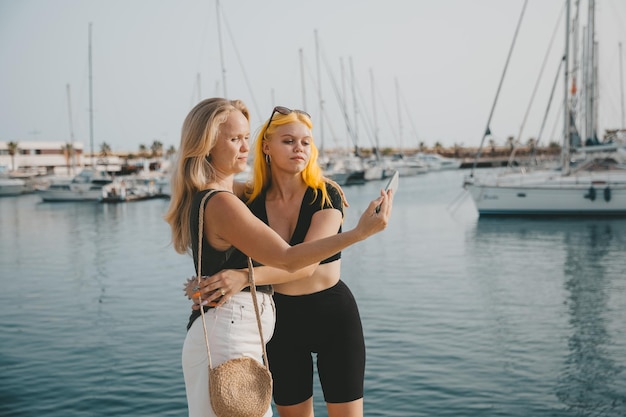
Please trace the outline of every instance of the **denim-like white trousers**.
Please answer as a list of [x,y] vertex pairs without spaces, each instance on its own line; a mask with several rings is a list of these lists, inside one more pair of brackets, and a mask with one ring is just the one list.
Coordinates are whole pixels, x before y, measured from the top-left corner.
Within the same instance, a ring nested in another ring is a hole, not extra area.
[[[251,292],[243,291],[230,298],[222,307],[210,309],[205,315],[212,364],[213,368],[228,360],[244,356],[252,357],[262,362],[262,350],[256,317]],[[187,332],[182,351],[182,361],[188,406],[189,417],[211,417],[215,416],[210,404],[208,393],[208,359],[204,333],[202,326],[202,318],[198,317]],[[266,344],[273,335],[275,322],[275,310],[272,296],[266,293],[256,292],[260,311],[264,337]],[[271,406],[263,417],[272,417]]]

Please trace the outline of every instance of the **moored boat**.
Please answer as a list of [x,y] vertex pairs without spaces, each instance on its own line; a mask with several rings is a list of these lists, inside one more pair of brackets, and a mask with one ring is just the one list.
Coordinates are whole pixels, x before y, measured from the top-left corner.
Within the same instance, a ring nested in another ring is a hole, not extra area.
[[26,188],[26,181],[19,179],[10,178],[0,178],[0,196],[14,196],[19,195],[25,192]]
[[615,154],[604,158],[595,158],[584,162],[567,175],[562,175],[561,169],[512,173],[490,177],[475,178],[466,184],[480,216],[565,216],[626,215],[626,171]]
[[38,191],[43,201],[49,202],[86,201],[96,202],[101,200],[103,193],[103,187],[113,182],[112,176],[104,171],[95,171],[89,168],[85,168],[80,173],[70,180],[53,180],[47,188]]
[[[597,114],[595,109],[597,74],[597,62],[593,60],[595,42],[583,63],[588,75],[583,96],[577,96],[576,79],[569,71],[569,28],[570,6],[567,2],[566,36],[563,72],[565,88],[563,108],[563,128],[561,165],[558,169],[535,168],[523,168],[519,171],[500,173],[494,176],[474,176],[473,169],[471,175],[465,179],[464,187],[470,192],[480,216],[626,216],[626,149],[624,141],[616,140],[601,144],[596,138]],[[590,33],[593,33],[593,1],[590,5]],[[576,105],[581,99],[588,103],[578,114]],[[579,134],[581,125],[585,146]],[[490,131],[487,127],[485,135]]]
[[443,170],[456,169],[460,168],[462,161],[456,158],[452,158],[444,157],[436,153],[420,153],[415,154],[414,158],[422,162],[427,166],[430,171],[436,171]]

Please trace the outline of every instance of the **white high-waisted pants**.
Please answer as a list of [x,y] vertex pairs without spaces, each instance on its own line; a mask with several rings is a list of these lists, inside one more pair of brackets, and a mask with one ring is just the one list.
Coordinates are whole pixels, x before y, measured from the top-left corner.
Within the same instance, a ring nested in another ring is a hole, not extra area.
[[[262,350],[251,292],[242,291],[231,298],[221,307],[210,309],[205,315],[212,364],[213,368],[228,360],[244,356],[252,357],[262,362]],[[198,317],[188,331],[183,345],[182,358],[183,369],[189,413],[189,417],[211,417],[215,416],[210,404],[208,393],[208,359],[204,333],[202,326],[202,318]],[[275,322],[275,310],[272,296],[265,293],[257,292],[257,297],[265,341],[267,343],[273,334]],[[265,413],[265,417],[272,416],[271,406]]]

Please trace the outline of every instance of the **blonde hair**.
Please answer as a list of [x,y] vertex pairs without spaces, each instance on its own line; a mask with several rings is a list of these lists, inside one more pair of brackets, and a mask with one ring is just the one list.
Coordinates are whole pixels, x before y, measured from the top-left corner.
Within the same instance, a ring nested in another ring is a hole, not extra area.
[[[266,157],[263,151],[263,141],[271,141],[277,127],[292,123],[302,123],[311,130],[313,126],[309,116],[297,111],[293,111],[285,116],[278,112],[274,112],[271,122],[266,121],[257,136],[254,149],[253,178],[251,185],[246,192],[248,205],[270,186],[272,180],[270,167],[266,161]],[[321,201],[322,207],[326,204],[333,206],[325,186],[326,182],[317,160],[319,153],[312,136],[310,144],[311,148],[310,159],[301,174],[301,176],[306,185],[314,189],[314,202],[317,197],[318,192],[322,192],[322,197]]]
[[206,188],[206,184],[215,181],[216,175],[214,168],[210,161],[210,153],[216,143],[220,125],[224,123],[231,112],[240,111],[249,122],[249,113],[245,104],[240,100],[229,100],[222,98],[210,98],[202,101],[195,106],[185,118],[182,129],[180,146],[172,174],[171,181],[172,194],[168,210],[164,218],[170,225],[172,233],[172,241],[174,249],[179,253],[188,253],[191,247],[190,222],[190,213],[192,200],[196,193]]

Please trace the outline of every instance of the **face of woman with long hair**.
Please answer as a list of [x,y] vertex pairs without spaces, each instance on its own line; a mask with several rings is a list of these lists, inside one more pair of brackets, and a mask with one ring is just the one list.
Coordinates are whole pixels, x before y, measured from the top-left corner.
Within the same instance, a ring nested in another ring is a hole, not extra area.
[[211,163],[217,172],[223,175],[232,175],[245,171],[249,151],[250,123],[240,111],[231,111],[225,122],[220,125],[216,142],[210,153]]
[[302,172],[305,168],[311,157],[311,151],[312,135],[311,130],[304,124],[297,121],[274,127],[275,129],[270,140],[264,141],[264,153],[270,156],[272,167],[295,173]]

